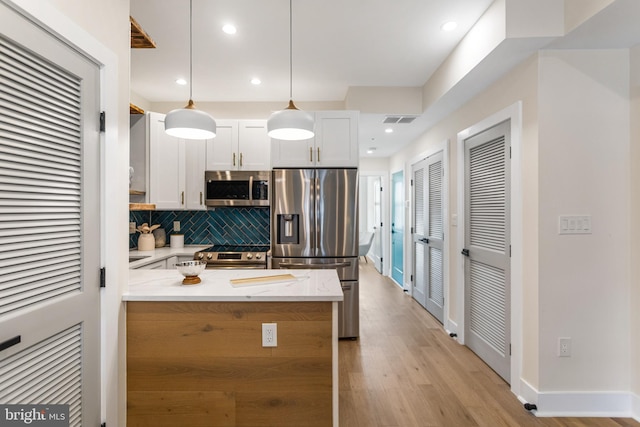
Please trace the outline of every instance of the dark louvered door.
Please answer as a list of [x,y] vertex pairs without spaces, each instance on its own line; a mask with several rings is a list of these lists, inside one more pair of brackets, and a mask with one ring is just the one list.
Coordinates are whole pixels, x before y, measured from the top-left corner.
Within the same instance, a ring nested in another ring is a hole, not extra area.
[[510,382],[510,232],[509,225],[510,127],[509,122],[504,122],[465,140],[465,248],[462,253],[467,255],[465,266],[465,343],[504,379]]
[[69,426],[96,426],[100,424],[100,310],[99,290],[100,230],[99,77],[98,66],[0,2],[0,344],[0,384],[0,404],[69,404]]
[[443,324],[444,317],[443,247],[444,241],[443,216],[443,154],[439,152],[418,163],[413,166],[413,219],[414,231],[413,238],[414,272],[413,297]]

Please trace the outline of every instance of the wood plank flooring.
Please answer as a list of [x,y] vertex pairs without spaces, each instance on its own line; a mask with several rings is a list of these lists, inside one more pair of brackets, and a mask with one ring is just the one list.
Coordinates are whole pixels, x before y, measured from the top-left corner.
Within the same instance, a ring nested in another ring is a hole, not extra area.
[[639,427],[640,423],[631,419],[611,418],[538,418],[528,412],[510,391],[508,385],[472,352],[449,337],[436,320],[389,279],[378,274],[371,264],[360,261],[360,337],[357,341],[341,340],[339,344],[339,405],[341,427],[457,427],[474,426],[489,427],[510,426],[587,427]]

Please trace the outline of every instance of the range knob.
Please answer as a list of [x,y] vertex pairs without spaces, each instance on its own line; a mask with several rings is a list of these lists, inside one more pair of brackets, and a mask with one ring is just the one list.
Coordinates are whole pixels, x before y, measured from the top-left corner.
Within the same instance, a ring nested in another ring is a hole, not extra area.
[[207,259],[210,260],[213,258],[213,254],[212,253],[208,253],[207,255]]
[[251,258],[252,260],[253,256],[251,253],[247,253],[246,258],[250,260]]
[[198,253],[197,256],[198,259],[201,260],[204,258],[204,254],[202,253]]
[[261,254],[259,253],[256,254],[256,259],[258,259],[258,260],[262,258]]

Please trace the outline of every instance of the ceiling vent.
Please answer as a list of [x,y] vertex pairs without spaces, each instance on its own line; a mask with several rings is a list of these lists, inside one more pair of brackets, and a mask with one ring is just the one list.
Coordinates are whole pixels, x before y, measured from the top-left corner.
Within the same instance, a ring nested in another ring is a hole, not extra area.
[[413,122],[416,118],[418,116],[385,116],[383,123],[388,124],[409,124]]

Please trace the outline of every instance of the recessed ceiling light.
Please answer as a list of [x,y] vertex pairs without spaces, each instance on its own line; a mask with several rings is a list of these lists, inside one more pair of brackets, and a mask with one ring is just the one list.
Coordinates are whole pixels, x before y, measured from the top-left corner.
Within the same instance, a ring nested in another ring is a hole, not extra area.
[[451,31],[457,28],[457,23],[453,21],[449,21],[449,22],[444,23],[441,27],[442,30],[445,31]]
[[251,84],[255,85],[259,85],[261,84],[261,80],[258,78],[252,78],[251,80]]
[[187,81],[186,80],[182,78],[179,78],[176,80],[176,84],[181,85],[186,85],[187,83]]
[[395,131],[391,128],[386,128],[385,131],[385,133],[392,133]]
[[366,152],[368,153],[366,154],[371,154],[375,152],[376,148],[377,147],[371,147],[369,148],[368,148]]
[[230,24],[227,24],[222,27],[223,32],[224,32],[231,35],[236,33],[237,31],[236,27],[234,25]]

